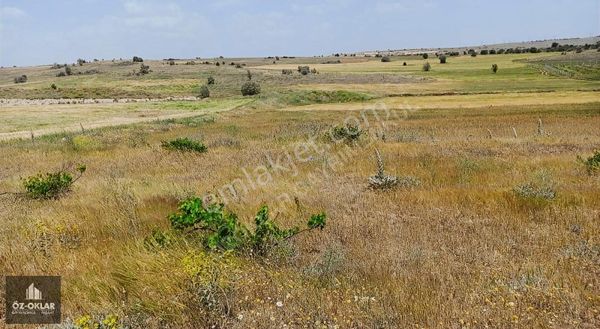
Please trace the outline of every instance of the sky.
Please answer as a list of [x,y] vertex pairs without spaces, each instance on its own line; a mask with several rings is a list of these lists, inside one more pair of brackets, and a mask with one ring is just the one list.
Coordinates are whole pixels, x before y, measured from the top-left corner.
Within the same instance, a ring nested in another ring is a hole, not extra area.
[[570,37],[600,36],[600,0],[369,0],[207,0],[203,1],[175,0],[0,0],[0,66],[71,63],[78,58],[91,59],[129,58],[135,55],[148,58],[242,57],[259,57],[280,55],[305,56],[371,50],[464,46]]

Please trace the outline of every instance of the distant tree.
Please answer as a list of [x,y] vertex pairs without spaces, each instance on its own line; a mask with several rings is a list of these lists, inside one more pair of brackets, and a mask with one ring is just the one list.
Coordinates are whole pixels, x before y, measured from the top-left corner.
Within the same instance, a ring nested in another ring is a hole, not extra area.
[[423,59],[428,59],[429,55],[426,53],[425,53],[422,55]]
[[480,54],[483,55],[488,55],[489,53],[489,51],[485,49],[484,49],[480,51]]
[[477,53],[476,52],[472,52],[470,55],[472,56],[470,57],[476,57],[477,55]]
[[143,62],[143,59],[142,58],[137,56],[133,56],[132,62],[133,60],[134,64],[136,62]]
[[82,65],[86,63],[86,62],[85,60],[80,58],[80,59],[77,60],[77,64],[80,66],[84,66]]
[[447,60],[447,59],[446,55],[441,55],[439,56],[440,64],[446,64]]
[[65,64],[65,74],[68,76],[72,75],[72,70],[70,66],[69,68],[69,66]]
[[51,89],[56,90],[57,90],[58,86],[57,88],[56,84],[52,83],[51,85]]
[[553,42],[551,48],[558,48],[559,47],[559,43],[557,42]]
[[407,66],[407,63],[405,62],[403,62],[403,66]]
[[249,81],[252,80],[252,76],[253,76],[251,71],[249,70],[247,70],[247,77]]
[[492,71],[493,73],[497,73],[498,69],[498,65],[497,64],[493,64],[492,67]]
[[427,62],[423,65],[422,70],[426,72],[427,72],[431,70],[431,66],[429,62]]
[[385,56],[381,58],[381,62],[391,62],[391,58],[387,56]]
[[489,53],[490,55],[494,55],[498,52],[494,49],[493,49],[492,50],[491,49]]

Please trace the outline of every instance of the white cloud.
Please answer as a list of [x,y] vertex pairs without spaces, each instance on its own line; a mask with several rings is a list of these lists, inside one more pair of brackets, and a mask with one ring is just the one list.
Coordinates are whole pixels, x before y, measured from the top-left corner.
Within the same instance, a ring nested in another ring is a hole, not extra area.
[[22,10],[16,7],[4,6],[5,7],[0,7],[0,18],[5,19],[17,18],[21,18],[27,16],[27,14]]

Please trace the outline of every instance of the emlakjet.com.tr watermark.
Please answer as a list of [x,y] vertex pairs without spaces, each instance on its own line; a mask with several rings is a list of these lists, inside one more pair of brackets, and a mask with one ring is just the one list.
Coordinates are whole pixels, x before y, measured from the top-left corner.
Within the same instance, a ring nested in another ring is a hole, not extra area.
[[5,324],[56,324],[61,322],[61,278],[57,276],[6,276],[5,311]]

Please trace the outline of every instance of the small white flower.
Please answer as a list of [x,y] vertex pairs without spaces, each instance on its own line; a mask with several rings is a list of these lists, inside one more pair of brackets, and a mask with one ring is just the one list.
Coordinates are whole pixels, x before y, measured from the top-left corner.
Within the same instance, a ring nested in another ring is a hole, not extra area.
[[242,320],[243,319],[243,315],[241,314],[240,313],[237,317],[238,320]]
[[283,307],[283,302],[279,301],[276,303],[277,308],[278,307]]

